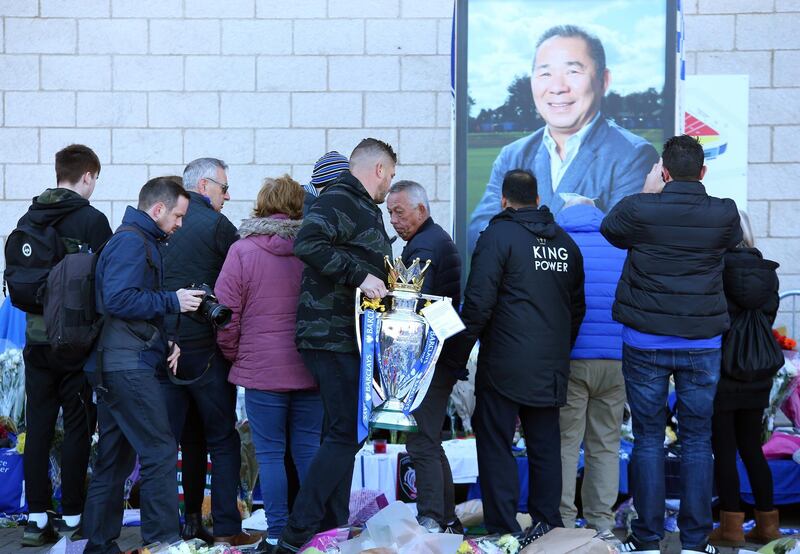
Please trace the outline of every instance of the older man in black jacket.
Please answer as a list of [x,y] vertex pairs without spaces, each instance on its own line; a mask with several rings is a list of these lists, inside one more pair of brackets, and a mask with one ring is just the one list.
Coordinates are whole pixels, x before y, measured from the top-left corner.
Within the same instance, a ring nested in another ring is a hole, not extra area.
[[711,450],[711,420],[716,386],[720,376],[721,338],[730,325],[723,285],[723,257],[726,249],[736,246],[743,238],[737,208],[733,200],[710,197],[701,182],[705,172],[703,148],[695,138],[684,135],[670,138],[664,145],[661,162],[655,164],[640,193],[625,198],[612,209],[602,223],[601,232],[612,245],[629,250],[616,293],[612,316],[623,325],[623,370],[636,440],[632,457],[631,489],[638,513],[623,551],[657,552],[664,533],[664,484],[663,435],[670,375],[674,375],[682,452],[681,503],[678,521],[683,551],[718,552],[706,542],[712,527],[711,500],[713,469]]
[[[416,476],[418,521],[431,532],[440,532],[444,529],[459,533],[464,532],[455,515],[454,490],[450,466],[441,444],[441,432],[449,397],[457,378],[455,373],[446,367],[437,367],[424,399],[413,414],[418,426],[418,432],[408,434],[407,449],[413,460]],[[393,226],[401,238],[407,242],[402,252],[402,260],[407,267],[418,257],[423,264],[430,259],[431,263],[425,275],[422,293],[450,297],[456,309],[460,302],[461,259],[455,244],[445,230],[433,221],[426,192],[423,186],[416,182],[404,180],[393,185],[387,198],[387,207]]]
[[474,253],[461,316],[467,329],[445,345],[442,361],[454,368],[463,368],[477,338],[481,340],[476,379],[476,408],[474,418],[486,528],[491,534],[520,531],[516,516],[519,492],[516,465],[511,450],[517,416],[521,420],[528,449],[529,481],[528,509],[533,521],[531,535],[546,532],[550,527],[563,526],[559,510],[561,491],[559,408],[565,404],[570,363],[570,353],[585,313],[583,258],[578,247],[565,231],[558,226],[547,206],[537,208],[538,196],[535,176],[525,170],[511,170],[504,177],[502,192],[502,212],[493,218],[479,239]]

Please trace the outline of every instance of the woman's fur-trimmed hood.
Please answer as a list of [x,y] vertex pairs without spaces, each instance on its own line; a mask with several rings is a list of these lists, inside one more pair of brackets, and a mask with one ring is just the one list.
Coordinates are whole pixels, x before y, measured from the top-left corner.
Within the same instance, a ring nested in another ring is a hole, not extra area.
[[273,216],[260,218],[252,218],[243,220],[239,228],[239,233],[241,238],[257,235],[277,236],[289,240],[293,241],[296,237],[302,224],[302,219],[290,219],[281,213]]

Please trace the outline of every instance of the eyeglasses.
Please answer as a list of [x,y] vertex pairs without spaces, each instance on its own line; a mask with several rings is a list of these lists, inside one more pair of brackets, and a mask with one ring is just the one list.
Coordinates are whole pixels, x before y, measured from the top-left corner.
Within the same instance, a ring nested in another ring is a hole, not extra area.
[[226,194],[230,186],[226,183],[221,183],[209,177],[206,177],[205,179],[214,183],[221,187],[222,194]]

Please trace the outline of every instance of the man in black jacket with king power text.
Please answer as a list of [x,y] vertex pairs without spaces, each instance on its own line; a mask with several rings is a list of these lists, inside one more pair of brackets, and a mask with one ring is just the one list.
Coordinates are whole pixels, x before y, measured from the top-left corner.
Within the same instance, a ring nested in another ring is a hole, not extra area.
[[442,357],[453,369],[463,368],[476,339],[481,341],[476,378],[476,406],[474,418],[486,527],[491,534],[520,531],[516,518],[519,492],[516,465],[511,450],[517,416],[521,420],[528,451],[529,481],[528,509],[533,521],[531,533],[541,534],[551,527],[563,526],[559,510],[561,491],[559,408],[565,404],[570,363],[570,353],[585,313],[583,258],[578,247],[565,231],[558,226],[547,207],[538,208],[537,181],[529,171],[517,169],[507,172],[502,187],[502,212],[493,218],[479,239],[474,253],[461,316],[467,329],[446,343]]

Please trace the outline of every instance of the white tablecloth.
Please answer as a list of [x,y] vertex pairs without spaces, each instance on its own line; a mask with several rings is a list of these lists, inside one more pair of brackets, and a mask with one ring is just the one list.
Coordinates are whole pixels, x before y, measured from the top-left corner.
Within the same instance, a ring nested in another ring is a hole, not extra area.
[[[387,444],[387,454],[374,454],[372,444],[367,443],[356,456],[351,490],[356,491],[362,489],[379,490],[383,492],[389,502],[396,500],[397,472],[397,464],[398,454],[405,451],[405,445]],[[477,457],[475,439],[449,440],[442,443],[450,464],[454,483],[474,483],[478,475]]]

